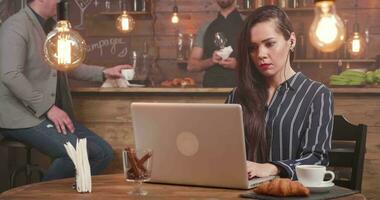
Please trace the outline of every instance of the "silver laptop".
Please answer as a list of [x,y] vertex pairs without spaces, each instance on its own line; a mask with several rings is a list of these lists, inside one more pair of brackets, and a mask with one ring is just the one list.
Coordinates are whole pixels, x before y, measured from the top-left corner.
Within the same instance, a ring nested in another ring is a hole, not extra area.
[[168,103],[132,103],[131,108],[136,148],[149,148],[153,150],[153,157],[151,182],[205,186],[246,189],[251,188],[262,182],[273,179],[275,177],[256,178],[249,181],[246,166],[246,158],[242,114],[241,105],[223,104]]

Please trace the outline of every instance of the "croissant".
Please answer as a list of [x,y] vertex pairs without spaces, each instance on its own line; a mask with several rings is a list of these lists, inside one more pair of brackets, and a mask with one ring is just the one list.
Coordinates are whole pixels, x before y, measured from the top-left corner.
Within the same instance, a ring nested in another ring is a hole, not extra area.
[[301,183],[294,181],[289,180],[291,179],[277,178],[279,179],[274,179],[273,181],[261,184],[253,190],[255,193],[260,194],[275,196],[283,197],[290,196],[309,196],[310,192],[308,188],[304,187]]
[[182,83],[180,84],[183,86],[187,86],[187,85],[191,86],[195,85],[195,81],[191,78],[189,77],[185,77],[187,78],[184,78]]
[[171,87],[173,84],[171,80],[166,80],[162,82],[161,81],[161,86],[166,87]]
[[181,86],[181,83],[182,79],[180,78],[174,78],[172,81],[172,85],[175,86]]

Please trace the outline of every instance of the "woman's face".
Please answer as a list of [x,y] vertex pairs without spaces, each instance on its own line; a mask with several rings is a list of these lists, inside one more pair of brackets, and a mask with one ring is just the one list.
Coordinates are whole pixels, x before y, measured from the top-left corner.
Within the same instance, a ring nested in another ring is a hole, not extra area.
[[280,76],[284,71],[284,66],[290,66],[290,62],[286,60],[289,52],[290,52],[291,40],[295,43],[295,38],[294,33],[291,34],[291,38],[289,40],[285,40],[285,39],[281,32],[277,28],[276,23],[273,19],[268,21],[259,23],[252,27],[250,33],[250,49],[249,47],[251,61],[252,60],[256,67],[261,74],[268,78],[276,76]]

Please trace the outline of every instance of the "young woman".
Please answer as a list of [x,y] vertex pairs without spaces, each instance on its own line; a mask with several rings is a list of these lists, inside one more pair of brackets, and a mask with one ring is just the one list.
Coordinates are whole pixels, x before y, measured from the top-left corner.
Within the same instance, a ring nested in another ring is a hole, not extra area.
[[333,99],[331,91],[321,83],[311,80],[301,73],[293,70],[291,66],[296,39],[290,20],[284,11],[275,6],[265,6],[255,10],[245,21],[238,44],[238,53],[237,57],[238,67],[238,85],[227,98],[226,102],[241,104],[243,111],[246,142],[248,172],[250,177],[262,177],[270,175],[276,175],[296,179],[295,166],[302,164],[309,164],[328,165],[328,152],[331,147],[331,137],[333,125]]

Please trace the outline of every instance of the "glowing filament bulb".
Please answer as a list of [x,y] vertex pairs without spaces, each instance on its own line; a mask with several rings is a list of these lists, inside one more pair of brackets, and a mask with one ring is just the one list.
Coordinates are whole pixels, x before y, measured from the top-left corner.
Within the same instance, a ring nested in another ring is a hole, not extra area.
[[129,20],[125,18],[123,18],[122,21],[122,29],[125,30],[129,30]]
[[315,8],[315,16],[310,29],[309,34],[310,41],[313,46],[323,52],[332,52],[336,50],[344,43],[345,37],[345,28],[343,23],[340,18],[336,13],[335,5],[333,1],[329,0],[323,1],[317,1]]
[[58,40],[57,43],[57,54],[58,64],[60,64],[64,65],[69,64],[72,62],[71,51],[71,43],[67,35],[60,35]]
[[323,17],[319,22],[317,26],[316,33],[317,36],[319,40],[325,43],[330,43],[334,41],[337,37],[338,31],[336,26],[335,25],[336,22],[335,21],[333,17]]
[[69,71],[77,67],[84,61],[86,53],[86,46],[85,42],[78,32],[71,29],[70,23],[66,20],[58,21],[56,27],[48,35],[43,47],[44,55],[44,60],[52,67],[58,70],[63,71]]
[[360,44],[361,42],[359,37],[355,38],[354,38],[352,42],[352,52],[353,52],[357,53],[361,51],[361,44]]
[[118,30],[123,33],[128,33],[132,31],[134,29],[135,25],[135,21],[126,11],[122,11],[124,12],[117,18],[116,22],[116,26],[117,30]]
[[173,13],[171,20],[172,23],[175,24],[179,22],[179,18],[177,13]]

